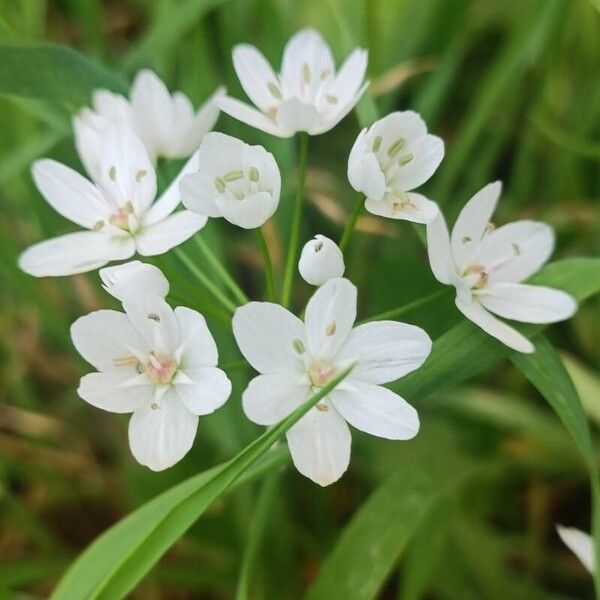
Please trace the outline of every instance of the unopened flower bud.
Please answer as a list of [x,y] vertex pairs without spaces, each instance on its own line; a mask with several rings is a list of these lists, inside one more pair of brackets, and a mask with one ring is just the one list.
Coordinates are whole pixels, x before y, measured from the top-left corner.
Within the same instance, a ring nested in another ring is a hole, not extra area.
[[307,242],[303,247],[298,267],[301,275],[306,282],[312,285],[320,286],[330,279],[342,277],[344,273],[345,267],[343,255],[339,247],[330,239],[322,235],[316,235],[313,239]]

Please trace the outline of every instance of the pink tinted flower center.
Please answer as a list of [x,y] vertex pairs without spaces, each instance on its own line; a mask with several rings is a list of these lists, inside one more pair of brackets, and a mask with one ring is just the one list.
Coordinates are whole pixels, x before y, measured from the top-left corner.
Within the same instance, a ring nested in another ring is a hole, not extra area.
[[319,361],[311,364],[308,370],[309,375],[312,382],[315,387],[323,387],[335,377],[336,373],[336,369],[334,365],[325,361]]
[[153,383],[158,384],[166,384],[170,383],[178,369],[178,366],[175,360],[168,356],[156,355],[153,351],[149,355],[149,361],[146,366],[146,373]]

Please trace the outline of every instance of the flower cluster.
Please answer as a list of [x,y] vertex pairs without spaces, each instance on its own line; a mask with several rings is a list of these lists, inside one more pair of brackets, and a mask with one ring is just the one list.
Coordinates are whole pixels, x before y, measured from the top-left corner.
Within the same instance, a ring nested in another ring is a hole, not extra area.
[[[260,228],[277,211],[283,182],[275,157],[265,149],[212,130],[220,110],[265,132],[282,137],[322,134],[332,128],[352,110],[366,89],[367,51],[356,48],[336,72],[331,50],[317,32],[308,28],[294,35],[285,48],[279,74],[253,46],[241,45],[233,49],[233,65],[253,108],[217,90],[196,113],[184,93],[171,94],[156,74],[144,70],[136,76],[129,99],[106,90],[95,91],[91,108],[84,108],[73,120],[75,144],[88,178],[53,160],[43,159],[33,164],[32,175],[38,190],[57,212],[85,229],[36,244],[23,252],[18,262],[23,270],[37,277],[68,275],[99,269],[109,262],[162,254],[183,243],[202,229],[209,218],[220,218],[244,229]],[[249,301],[221,265],[224,281],[237,292],[238,307],[225,297],[225,307],[232,311],[232,331],[243,358],[259,373],[242,392],[242,409],[252,422],[268,426],[278,423],[349,368],[350,373],[286,432],[293,463],[301,473],[322,486],[337,481],[349,466],[351,439],[349,425],[369,434],[392,440],[409,440],[419,432],[419,416],[412,406],[385,386],[423,365],[433,345],[425,330],[397,321],[374,321],[354,326],[357,314],[357,289],[345,276],[344,248],[355,221],[350,220],[340,246],[320,233],[304,245],[297,267],[305,282],[317,287],[307,305],[303,320],[288,310],[285,282],[282,303]],[[549,259],[554,243],[552,230],[542,222],[522,221],[494,228],[490,222],[502,188],[498,182],[486,186],[465,204],[450,234],[437,203],[415,191],[432,177],[444,157],[444,144],[414,111],[397,111],[361,130],[348,155],[347,178],[371,214],[426,225],[429,261],[436,280],[456,288],[456,306],[468,319],[511,348],[525,353],[535,350],[529,339],[496,317],[531,323],[549,323],[569,318],[577,309],[574,299],[564,292],[523,283]],[[108,412],[133,413],[128,427],[131,452],[140,463],[158,471],[180,461],[193,445],[199,416],[211,413],[226,403],[233,387],[218,365],[218,349],[202,315],[187,307],[172,308],[166,301],[171,286],[159,267],[134,261],[99,270],[104,289],[122,303],[123,311],[100,310],[78,319],[71,328],[73,343],[81,355],[98,371],[82,377],[78,392],[85,401]],[[158,160],[188,158],[187,163],[157,199]],[[299,218],[295,219],[288,258],[290,280],[295,267]],[[210,278],[204,276],[203,283],[214,292]]]

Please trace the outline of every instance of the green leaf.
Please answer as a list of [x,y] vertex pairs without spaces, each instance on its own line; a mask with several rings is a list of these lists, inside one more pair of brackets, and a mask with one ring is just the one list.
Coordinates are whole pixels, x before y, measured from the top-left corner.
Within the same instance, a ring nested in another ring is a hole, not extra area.
[[126,94],[128,89],[126,82],[94,61],[69,48],[57,45],[40,45],[26,46],[0,45],[0,93],[31,98],[54,100],[76,106],[87,103],[94,89],[103,88],[116,92]]
[[[94,541],[72,566],[62,580],[52,596],[53,600],[101,599],[110,600],[126,597],[161,557],[203,513],[211,503],[231,488],[236,482],[240,483],[242,474],[259,460],[282,435],[351,372],[351,365],[277,425],[264,433],[230,461],[198,475],[169,490],[146,504],[115,525]],[[274,464],[281,464],[281,455],[274,455],[279,457]]]
[[159,19],[153,24],[137,46],[129,52],[123,62],[123,66],[128,72],[146,64],[158,55],[164,54],[177,45],[183,36],[196,26],[205,14],[225,3],[228,0],[185,0],[171,10],[168,18]]
[[[545,398],[554,410],[573,439],[575,444],[582,455],[588,467],[592,491],[593,514],[592,521],[596,552],[596,556],[600,556],[600,485],[594,452],[587,420],[580,400],[574,385],[565,368],[559,356],[546,338],[540,336],[536,344],[536,351],[532,354],[516,354],[512,356],[511,360]],[[596,568],[594,576],[597,597],[600,598],[600,569]]]

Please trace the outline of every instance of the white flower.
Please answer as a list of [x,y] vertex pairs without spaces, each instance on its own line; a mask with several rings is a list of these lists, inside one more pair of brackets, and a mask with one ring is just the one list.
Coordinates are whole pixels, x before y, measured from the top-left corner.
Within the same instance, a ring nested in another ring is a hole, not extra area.
[[235,46],[233,53],[233,64],[243,89],[258,110],[231,97],[221,97],[216,102],[222,111],[239,120],[268,133],[281,137],[290,137],[300,130],[313,135],[321,134],[331,129],[348,114],[357,103],[369,83],[363,84],[368,58],[367,50],[355,49],[345,61],[337,73],[330,48],[315,30],[304,29],[294,35],[286,45],[279,75],[275,73],[261,52],[251,45],[243,44]]
[[73,121],[77,150],[90,176],[94,179],[97,168],[97,163],[103,152],[101,136],[112,123],[119,122],[127,125],[133,129],[142,140],[153,163],[160,157],[172,159],[187,157],[194,152],[204,135],[212,129],[219,117],[219,110],[215,103],[216,99],[225,93],[224,88],[220,88],[196,111],[186,95],[178,91],[171,95],[162,80],[151,70],[142,70],[137,74],[132,87],[130,101],[118,94],[105,90],[96,90],[92,97],[92,109],[85,108],[80,111]]
[[183,204],[190,210],[208,217],[222,217],[234,224],[247,229],[259,227],[273,215],[278,205],[282,180],[275,158],[261,146],[251,146],[236,138],[220,133],[212,132],[207,135],[202,142],[198,151],[198,172],[187,175],[182,179],[180,189]]
[[188,211],[173,212],[180,202],[177,178],[155,203],[156,179],[154,168],[141,142],[130,129],[122,125],[114,125],[102,137],[103,150],[94,184],[72,169],[53,160],[43,159],[33,163],[32,174],[36,186],[51,206],[63,216],[86,229],[41,242],[25,250],[18,259],[21,270],[38,277],[69,275],[93,270],[111,261],[129,259],[136,251],[145,256],[161,254],[185,241],[205,225],[206,218]]
[[595,557],[594,542],[592,537],[579,529],[573,528],[568,528],[557,524],[556,529],[563,542],[577,557],[589,572],[593,573],[595,569]]
[[308,241],[304,246],[301,253],[298,266],[300,274],[306,282],[312,285],[320,286],[330,279],[339,278],[343,276],[345,269],[343,254],[339,247],[330,239],[322,235],[316,235],[313,239]]
[[369,128],[363,129],[356,140],[349,156],[348,169],[348,179],[354,189],[365,194],[366,198],[365,207],[371,213],[390,218],[407,220],[419,223],[427,223],[434,219],[438,213],[437,204],[418,194],[411,191],[426,182],[433,174],[439,165],[444,155],[444,143],[439,137],[428,134],[426,125],[417,113],[410,111],[392,113],[376,122]]
[[163,298],[166,297],[169,291],[169,283],[167,279],[159,268],[153,265],[141,262],[137,260],[110,267],[100,269],[99,274],[103,284],[103,288],[110,294],[119,300],[123,301],[127,295],[134,293],[146,293],[155,294]]
[[301,473],[321,485],[329,485],[341,477],[349,464],[351,437],[347,423],[370,434],[393,440],[406,440],[415,436],[420,428],[417,412],[405,400],[381,385],[395,380],[419,367],[430,353],[431,341],[427,334],[418,327],[392,321],[373,322],[353,327],[356,315],[356,287],[345,279],[331,279],[317,290],[308,303],[304,322],[278,304],[252,302],[237,309],[233,318],[233,331],[240,350],[249,363],[261,374],[251,381],[242,396],[243,408],[249,419],[261,425],[272,425],[280,421],[349,365],[356,363],[349,376],[287,432],[287,439],[294,464]]
[[224,372],[216,367],[218,359],[217,347],[202,315],[188,308],[179,307],[174,310],[159,295],[141,292],[127,295],[123,303],[125,313],[112,310],[100,310],[80,318],[70,327],[73,343],[81,355],[99,371],[82,376],[78,392],[81,398],[96,407],[114,413],[133,413],[129,423],[129,440],[131,451],[138,462],[156,471],[168,468],[183,458],[192,446],[197,429],[198,415],[210,414],[225,403],[231,392],[231,384]]
[[489,334],[515,350],[522,352],[533,352],[534,348],[530,341],[517,331],[492,315],[528,323],[550,323],[567,319],[578,309],[575,300],[567,293],[550,288],[520,283],[539,270],[551,255],[554,244],[553,230],[544,223],[522,220],[494,229],[490,221],[501,192],[500,181],[486,186],[474,195],[463,208],[455,224],[450,238],[442,213],[427,228],[428,253],[433,274],[441,283],[454,285],[457,291],[456,306],[469,319]]

